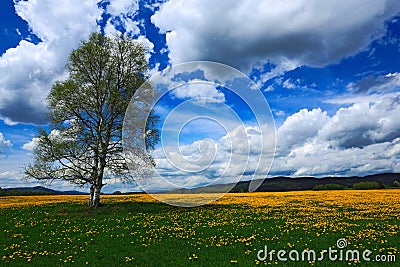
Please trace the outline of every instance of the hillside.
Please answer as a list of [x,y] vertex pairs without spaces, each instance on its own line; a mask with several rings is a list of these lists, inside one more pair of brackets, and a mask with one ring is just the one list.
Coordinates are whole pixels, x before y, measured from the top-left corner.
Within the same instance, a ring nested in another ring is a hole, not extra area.
[[[377,182],[387,186],[393,185],[394,181],[400,181],[400,174],[396,173],[387,173],[383,174],[379,174],[362,177],[355,176],[353,177],[324,177],[320,178],[310,177],[299,177],[295,178],[287,177],[280,177],[266,178],[255,192],[278,192],[289,191],[308,190],[312,190],[314,186],[322,184],[338,184],[351,188],[355,183],[364,182]],[[172,190],[170,193],[202,193],[223,192],[232,187],[232,184],[219,184],[215,185],[191,189]],[[248,192],[249,181],[243,181],[236,184],[229,192]]]
[[85,193],[77,191],[59,191],[40,186],[36,186],[34,187],[26,187],[6,188],[0,188],[0,195],[76,195],[85,194]]

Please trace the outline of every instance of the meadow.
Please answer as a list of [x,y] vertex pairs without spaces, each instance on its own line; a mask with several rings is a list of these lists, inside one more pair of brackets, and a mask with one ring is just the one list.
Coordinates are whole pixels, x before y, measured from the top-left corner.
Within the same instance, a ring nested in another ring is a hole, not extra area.
[[[380,190],[308,191],[269,193],[231,193],[208,205],[194,208],[173,207],[156,201],[147,195],[102,195],[102,206],[95,210],[86,208],[87,196],[36,196],[0,197],[0,266],[191,266],[250,266],[259,265],[298,266],[399,266],[400,258],[399,246],[400,236],[400,189]],[[369,261],[338,259],[333,261],[326,257],[322,260],[306,260],[292,261],[286,253],[286,262],[279,261],[276,254],[278,250],[317,251],[340,248],[337,239],[345,239],[346,245],[342,250],[370,250]],[[266,247],[276,251],[272,258],[258,259]]]

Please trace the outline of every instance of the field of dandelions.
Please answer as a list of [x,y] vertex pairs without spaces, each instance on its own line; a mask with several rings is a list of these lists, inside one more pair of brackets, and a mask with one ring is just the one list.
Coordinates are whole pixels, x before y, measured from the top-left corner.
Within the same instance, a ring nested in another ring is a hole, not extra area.
[[[140,266],[222,266],[285,265],[276,258],[261,260],[256,254],[266,246],[277,251],[281,249],[302,251],[312,249],[317,251],[337,246],[336,241],[342,238],[346,240],[348,249],[370,250],[373,255],[393,255],[397,262],[369,262],[353,260],[333,262],[326,258],[324,262],[330,266],[358,265],[363,266],[394,266],[400,262],[399,242],[400,238],[400,190],[368,190],[312,191],[269,193],[229,193],[219,200],[208,205],[194,208],[184,208],[169,206],[159,202],[144,194],[132,195],[102,195],[103,205],[95,210],[86,208],[87,196],[30,196],[0,197],[0,266],[119,266],[123,265]],[[311,260],[285,263],[296,266],[327,266],[320,262]]]

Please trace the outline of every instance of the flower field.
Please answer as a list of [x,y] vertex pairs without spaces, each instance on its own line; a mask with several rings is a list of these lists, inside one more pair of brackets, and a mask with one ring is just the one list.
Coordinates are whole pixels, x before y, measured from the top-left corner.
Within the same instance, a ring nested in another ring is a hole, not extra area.
[[[212,204],[195,208],[181,208],[159,203],[147,195],[102,195],[103,205],[96,210],[86,210],[87,196],[38,196],[0,197],[0,266],[121,266],[252,266],[256,265],[301,266],[399,266],[400,260],[399,244],[400,238],[400,191],[396,190],[336,191],[310,191],[271,193],[244,193],[228,194]],[[318,251],[330,248],[340,250],[338,239],[345,239],[347,249],[371,252],[367,260],[359,259],[346,260],[342,254],[335,260],[328,259],[291,260],[286,253],[287,262],[277,259],[277,250]],[[260,251],[266,247],[276,251],[272,258],[260,259]],[[200,197],[196,196],[169,195],[168,197]]]

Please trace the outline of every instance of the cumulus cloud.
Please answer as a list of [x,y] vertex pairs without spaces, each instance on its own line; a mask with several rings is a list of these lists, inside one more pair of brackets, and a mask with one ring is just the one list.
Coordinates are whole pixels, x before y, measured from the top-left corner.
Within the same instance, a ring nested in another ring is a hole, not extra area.
[[10,140],[6,140],[3,134],[3,133],[0,132],[0,156],[3,155],[7,155],[12,146],[12,144]]
[[277,133],[278,151],[282,153],[288,153],[294,145],[301,145],[305,143],[308,139],[315,137],[319,130],[328,122],[329,118],[326,112],[324,112],[319,108],[310,111],[306,109],[303,109],[296,113],[288,117],[280,128],[279,128]]
[[22,149],[24,149],[24,150],[32,152],[36,145],[38,144],[39,138],[35,137],[32,140],[27,143],[26,143],[22,145]]
[[335,115],[330,116],[318,109],[310,111],[303,110],[288,117],[277,133],[278,152],[272,168],[272,173],[284,173],[296,176],[305,175],[352,175],[356,174],[363,175],[382,172],[398,172],[400,164],[400,119],[397,115],[400,111],[400,96],[390,95],[390,94],[372,103],[367,102],[354,104],[347,108],[340,108]]
[[265,1],[247,0],[243,1],[185,0],[170,0],[162,5],[159,10],[151,18],[152,22],[165,34],[169,50],[170,61],[174,64],[194,60],[211,60],[228,64],[245,71],[257,66],[262,66],[268,62],[276,65],[275,73],[277,73],[303,65],[320,67],[338,61],[367,47],[374,39],[378,38],[384,34],[384,22],[399,12],[400,8],[400,2],[395,0],[367,2],[362,0],[350,1],[330,1],[322,3],[318,0],[276,1]]
[[90,33],[98,29],[96,21],[101,13],[96,0],[88,0],[84,1],[76,0],[65,2],[56,2],[48,0],[38,1],[19,1],[15,3],[15,8],[18,15],[28,23],[32,32],[43,41],[36,45],[24,40],[15,48],[8,49],[0,59],[0,70],[2,74],[0,78],[0,116],[6,123],[11,124],[18,122],[40,124],[46,123],[45,112],[45,99],[54,81],[65,78],[64,66],[70,50],[77,46],[82,39],[86,39]]
[[124,14],[128,14],[132,15],[138,10],[139,6],[138,0],[120,0],[116,1],[110,1],[108,6],[107,9],[108,12],[113,15]]
[[199,103],[212,102],[225,102],[225,96],[222,92],[215,88],[215,85],[211,84],[207,84],[202,80],[193,79],[190,83],[178,87],[171,91],[172,96],[182,99],[192,99]]
[[[399,156],[400,150],[400,137],[390,142],[379,143],[370,145],[363,148],[357,148],[341,149],[332,147],[328,142],[315,140],[294,149],[291,152],[287,157],[276,157],[271,170],[271,174],[280,174],[284,173],[288,175],[297,176],[305,176],[312,175],[316,176],[333,175],[343,176],[350,175],[366,175],[374,173],[395,172],[400,172],[400,160]],[[391,151],[390,155],[387,151]]]
[[109,1],[107,6],[106,11],[111,17],[107,20],[105,28],[105,34],[113,34],[117,31],[124,31],[131,36],[140,35],[139,22],[132,19],[136,14],[139,8],[139,4],[137,0],[121,0],[123,1],[117,0],[119,1]]
[[341,148],[363,147],[371,144],[391,141],[400,136],[400,117],[397,115],[400,114],[400,96],[392,98],[387,97],[372,105],[368,102],[362,103],[357,103],[348,108],[340,108],[337,112],[323,127],[319,133],[319,137],[324,140],[331,141],[331,143]]

